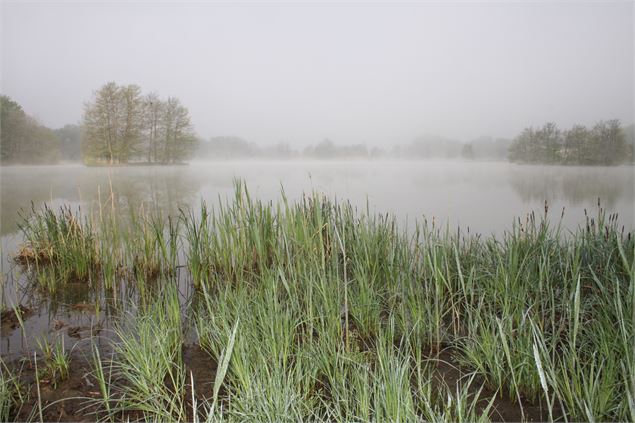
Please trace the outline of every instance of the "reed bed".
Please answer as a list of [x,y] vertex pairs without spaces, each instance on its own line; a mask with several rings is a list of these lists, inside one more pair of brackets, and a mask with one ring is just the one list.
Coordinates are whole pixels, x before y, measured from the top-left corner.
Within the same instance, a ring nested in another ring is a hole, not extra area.
[[[577,231],[569,232],[534,214],[518,220],[502,237],[484,237],[452,231],[423,222],[410,232],[400,229],[394,217],[371,214],[313,193],[293,203],[284,198],[273,204],[251,198],[246,188],[238,182],[234,198],[214,208],[184,209],[176,218],[138,213],[125,224],[106,217],[46,209],[27,216],[22,226],[27,246],[18,255],[44,289],[62,289],[70,279],[114,287],[120,277],[137,284],[146,295],[133,314],[120,318],[112,357],[95,356],[104,419],[122,415],[147,420],[248,421],[483,421],[504,419],[504,408],[514,408],[521,419],[546,419],[556,421],[635,421],[635,244],[631,233],[625,233],[615,216],[601,210],[586,219]],[[180,351],[188,331],[193,330],[216,375],[202,392],[195,392]],[[176,269],[184,268],[195,293],[184,302],[176,291]],[[458,375],[451,383],[439,381],[440,367],[452,365]]]

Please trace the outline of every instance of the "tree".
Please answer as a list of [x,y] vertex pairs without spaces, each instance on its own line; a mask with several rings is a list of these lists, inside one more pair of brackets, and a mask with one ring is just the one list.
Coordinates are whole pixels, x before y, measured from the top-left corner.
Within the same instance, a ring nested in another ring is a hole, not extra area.
[[84,129],[84,135],[82,147],[84,157],[90,160],[104,161],[111,164],[128,162],[130,158],[139,152],[139,146],[141,142],[142,119],[142,104],[139,86],[131,85],[120,87],[113,82],[109,82],[94,94],[94,101],[86,104],[83,123]]
[[612,165],[624,162],[629,151],[621,125],[619,120],[615,119],[607,121],[601,121],[596,124],[592,130],[592,141],[594,145],[595,153],[599,163],[606,165]]
[[128,85],[119,89],[121,119],[122,123],[122,131],[119,137],[120,144],[118,150],[119,155],[118,161],[123,163],[128,162],[128,160],[141,152],[140,145],[142,141],[141,134],[143,126],[143,103],[141,97],[141,89],[136,85]]
[[59,139],[51,129],[40,124],[34,118],[27,117],[27,138],[24,143],[20,160],[21,163],[37,163],[41,164],[50,163],[56,163],[59,159],[60,155],[59,144]]
[[161,125],[163,137],[162,144],[162,163],[177,163],[189,157],[194,150],[198,142],[193,130],[188,111],[180,102],[177,98],[171,97],[166,101],[162,116]]
[[565,132],[564,141],[563,162],[571,164],[588,164],[593,162],[593,152],[589,149],[590,143],[590,133],[588,129],[582,125],[574,125],[571,129]]
[[560,161],[560,152],[562,144],[561,132],[557,127],[555,123],[547,123],[537,130],[532,127],[525,128],[521,134],[515,138],[509,149],[509,159],[513,161],[533,163],[556,163]]
[[157,161],[157,151],[158,145],[162,136],[160,132],[161,128],[160,123],[164,112],[165,104],[160,99],[156,93],[151,93],[143,98],[143,118],[144,136],[146,144],[146,154],[148,163]]
[[195,147],[197,140],[193,132],[188,110],[175,98],[170,98],[164,103],[155,93],[142,97],[140,88],[136,85],[120,86],[110,81],[95,93],[93,101],[86,104],[83,124],[84,128],[82,151],[85,160],[103,162],[110,164],[126,163],[132,160],[145,160],[149,162],[175,163],[183,160],[189,156]]
[[524,129],[513,141],[509,148],[509,160],[515,162],[529,162],[533,161],[534,153],[533,146],[536,142],[535,130],[531,127]]
[[19,104],[6,96],[0,96],[0,162],[5,163],[37,163],[56,162],[59,157],[59,140],[53,131],[40,124],[34,119],[26,114]]
[[3,163],[17,159],[20,155],[20,149],[25,142],[26,134],[26,115],[20,105],[6,96],[0,96],[0,157]]
[[536,132],[537,141],[534,145],[537,149],[534,155],[534,161],[545,163],[556,163],[560,161],[560,150],[562,143],[561,133],[556,124],[552,122],[548,122]]
[[94,102],[85,104],[85,111],[83,120],[84,134],[82,145],[82,152],[85,159],[101,161],[105,161],[109,164],[118,163],[119,153],[120,114],[121,97],[119,87],[113,82],[109,82],[94,94]]
[[591,130],[581,125],[574,125],[570,130],[561,132],[554,123],[548,123],[538,130],[527,128],[515,139],[509,149],[509,159],[513,161],[535,163],[558,163],[591,165],[595,164],[610,165],[618,164],[630,160],[632,148],[627,142],[619,120],[599,121]]

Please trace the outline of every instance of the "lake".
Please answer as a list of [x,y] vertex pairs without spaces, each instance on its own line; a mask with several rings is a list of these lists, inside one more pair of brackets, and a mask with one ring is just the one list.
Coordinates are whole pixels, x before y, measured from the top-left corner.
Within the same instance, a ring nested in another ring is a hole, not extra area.
[[341,200],[347,200],[365,210],[368,204],[371,212],[395,214],[400,220],[420,219],[424,216],[452,226],[470,227],[472,232],[499,233],[511,226],[513,219],[533,211],[543,213],[545,200],[549,205],[549,216],[558,222],[565,206],[563,225],[572,229],[584,221],[584,209],[593,214],[597,209],[598,197],[607,212],[618,212],[622,223],[631,229],[634,225],[635,175],[633,167],[591,167],[527,166],[498,162],[432,161],[284,161],[280,162],[243,161],[239,162],[199,162],[184,166],[160,167],[85,167],[80,165],[0,167],[1,187],[0,225],[3,238],[17,233],[20,210],[43,206],[44,202],[54,206],[65,204],[92,208],[110,201],[110,192],[119,208],[156,207],[175,214],[180,206],[197,205],[202,200],[212,204],[232,193],[234,179],[244,179],[253,196],[268,200],[280,199],[281,186],[289,199],[296,199],[304,192],[317,191]]

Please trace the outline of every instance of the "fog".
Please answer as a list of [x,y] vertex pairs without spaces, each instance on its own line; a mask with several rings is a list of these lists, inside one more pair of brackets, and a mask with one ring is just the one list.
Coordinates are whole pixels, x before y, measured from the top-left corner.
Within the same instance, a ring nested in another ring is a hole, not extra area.
[[635,363],[632,353],[635,336],[635,225],[634,0],[434,0],[0,0],[0,421],[245,421],[505,421],[631,421],[635,415]]
[[576,123],[591,125],[597,120],[616,118],[627,124],[633,123],[633,3],[629,1],[609,2],[537,2],[367,3],[228,3],[116,2],[110,3],[50,2],[6,2],[2,3],[1,92],[11,97],[46,126],[58,128],[81,120],[84,103],[107,81],[140,85],[144,91],[179,97],[188,108],[197,134],[203,138],[235,135],[260,144],[286,143],[299,149],[328,137],[336,142],[390,148],[428,133],[465,141],[481,136],[513,137],[525,127],[553,121],[567,128]]

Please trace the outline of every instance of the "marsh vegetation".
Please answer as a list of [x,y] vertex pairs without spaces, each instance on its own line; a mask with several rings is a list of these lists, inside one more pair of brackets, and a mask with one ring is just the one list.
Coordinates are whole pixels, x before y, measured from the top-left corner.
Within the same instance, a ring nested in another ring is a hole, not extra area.
[[[635,312],[635,241],[614,216],[599,208],[573,233],[541,215],[532,214],[520,219],[499,237],[484,237],[422,220],[406,231],[394,216],[375,213],[314,193],[292,202],[282,192],[279,201],[262,201],[251,197],[244,184],[236,182],[234,197],[215,206],[188,207],[171,216],[139,209],[124,218],[108,209],[37,208],[24,215],[20,226],[25,244],[15,254],[33,289],[55,296],[82,284],[106,300],[90,312],[94,322],[75,346],[42,342],[20,360],[2,364],[2,416],[21,419],[62,419],[239,421],[349,421],[628,420],[635,420],[635,359],[633,355]],[[87,386],[68,397],[50,396],[70,383]],[[101,331],[102,319],[110,321],[110,329]]]

